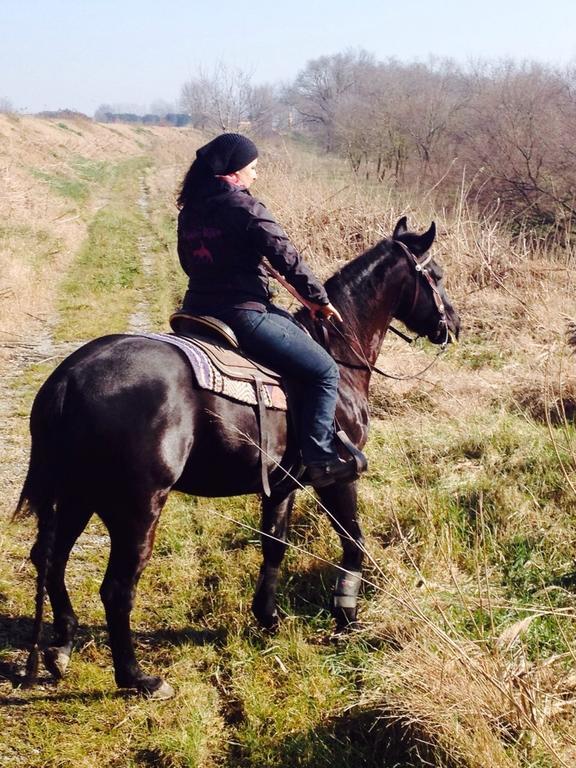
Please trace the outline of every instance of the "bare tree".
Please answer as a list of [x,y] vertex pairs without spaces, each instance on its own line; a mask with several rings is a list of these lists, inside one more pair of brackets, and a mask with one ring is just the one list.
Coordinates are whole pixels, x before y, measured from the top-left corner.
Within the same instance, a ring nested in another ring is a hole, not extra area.
[[251,131],[258,136],[270,135],[278,131],[289,129],[289,111],[287,106],[283,103],[279,87],[267,84],[252,87],[249,96],[248,118]]
[[94,111],[94,120],[98,122],[105,122],[108,120],[108,116],[114,113],[114,107],[110,104],[102,104]]
[[438,163],[444,171],[450,134],[454,127],[459,114],[464,111],[471,97],[466,83],[466,79],[455,64],[449,60],[438,62],[432,60],[428,65],[418,64],[407,65],[402,68],[399,81],[401,98],[397,98],[394,110],[395,120],[398,132],[406,138],[406,142],[415,154],[419,178],[433,176],[439,172]]
[[576,216],[576,155],[573,138],[576,133],[576,103],[573,74],[560,72],[546,66],[532,63],[520,65],[509,62],[476,74],[476,93],[466,120],[461,146],[464,159],[477,180],[475,193],[482,204],[487,205],[497,196],[503,210],[524,220],[547,225],[556,223],[558,217],[572,219]]
[[155,99],[150,105],[148,110],[148,114],[156,115],[160,117],[163,117],[168,114],[177,112],[178,110],[174,104],[163,99]]
[[362,71],[372,65],[373,58],[364,51],[358,53],[350,52],[328,56],[324,56],[309,62],[305,68],[299,75],[287,95],[289,102],[296,108],[304,123],[309,126],[320,136],[326,150],[330,151],[337,148],[337,131],[338,113],[348,97],[353,94]]
[[434,175],[436,169],[433,162],[442,152],[456,114],[466,103],[461,74],[451,62],[423,64],[402,64],[393,59],[377,63],[372,56],[362,52],[341,54],[311,61],[299,75],[288,96],[312,134],[317,136],[327,150],[346,154],[356,172],[382,180],[390,176],[397,182],[404,180],[409,171],[415,180]]
[[212,128],[223,131],[237,131],[249,122],[254,89],[249,75],[241,69],[229,67],[219,62],[211,73],[200,70],[197,76],[183,86],[181,96],[181,106],[191,116],[194,126],[202,128]]

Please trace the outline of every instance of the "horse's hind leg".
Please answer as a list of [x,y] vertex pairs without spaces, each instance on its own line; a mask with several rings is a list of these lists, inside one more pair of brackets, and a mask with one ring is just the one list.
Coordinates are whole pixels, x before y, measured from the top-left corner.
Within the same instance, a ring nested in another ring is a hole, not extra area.
[[91,512],[84,503],[77,499],[63,501],[58,504],[55,535],[47,577],[46,585],[53,613],[54,638],[51,646],[44,651],[44,661],[49,672],[57,678],[61,678],[66,672],[70,659],[74,639],[78,625],[78,620],[72,606],[65,583],[65,569],[74,543],[85,528],[91,516]]
[[154,698],[163,699],[171,697],[175,691],[161,678],[144,674],[136,659],[132,637],[130,619],[138,581],[151,556],[158,519],[169,491],[159,491],[146,499],[141,497],[138,501],[117,502],[106,511],[102,518],[110,534],[111,544],[110,558],[100,592],[105,609],[115,672],[115,679],[118,687],[135,689]]
[[273,630],[277,627],[279,619],[276,604],[276,594],[279,569],[286,550],[286,541],[291,512],[295,494],[293,493],[288,496],[263,498],[262,507],[262,520],[261,524],[262,538],[263,561],[256,587],[252,605],[252,610],[260,625],[267,629]]

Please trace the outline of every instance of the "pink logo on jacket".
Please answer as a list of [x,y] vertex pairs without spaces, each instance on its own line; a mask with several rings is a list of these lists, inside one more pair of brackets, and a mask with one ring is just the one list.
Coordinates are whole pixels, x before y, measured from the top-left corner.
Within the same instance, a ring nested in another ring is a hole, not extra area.
[[184,233],[184,237],[191,245],[190,255],[193,259],[203,263],[213,263],[213,254],[207,246],[205,240],[220,238],[223,232],[218,228],[198,226],[192,227]]

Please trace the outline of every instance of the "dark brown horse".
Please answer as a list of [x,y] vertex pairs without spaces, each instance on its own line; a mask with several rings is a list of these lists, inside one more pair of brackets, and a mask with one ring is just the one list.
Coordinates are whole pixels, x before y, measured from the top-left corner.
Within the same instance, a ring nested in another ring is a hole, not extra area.
[[[145,675],[136,661],[131,634],[130,618],[137,582],[152,553],[155,530],[162,509],[172,489],[199,496],[228,496],[262,492],[256,409],[196,387],[182,352],[165,342],[131,335],[114,335],[91,341],[62,362],[38,391],[31,413],[32,448],[29,467],[16,514],[29,510],[38,518],[38,536],[30,554],[38,571],[34,646],[29,658],[28,677],[32,680],[37,670],[44,594],[47,590],[54,616],[54,641],[44,652],[45,664],[57,678],[63,674],[68,664],[78,623],[65,586],[65,570],[71,549],[94,512],[101,517],[110,535],[111,551],[100,593],[105,607],[117,685],[163,699],[173,694],[171,687],[159,677]],[[349,263],[326,282],[327,294],[346,320],[342,328],[328,327],[330,350],[341,366],[337,421],[359,448],[367,441],[369,417],[368,392],[370,377],[392,317],[400,319],[411,329],[438,345],[459,332],[459,318],[445,295],[440,268],[426,255],[435,237],[434,223],[422,236],[407,231],[405,217],[399,221],[392,236]],[[294,494],[280,466],[271,473],[272,495],[262,501],[262,532],[262,540],[263,558],[252,609],[261,626],[273,628],[278,620],[275,597]],[[362,534],[356,515],[356,482],[317,490],[343,545],[343,555],[331,611],[340,627],[355,621],[362,560]],[[286,412],[270,412],[269,459],[288,467],[294,454]],[[315,334],[312,321],[302,313],[298,317]]]

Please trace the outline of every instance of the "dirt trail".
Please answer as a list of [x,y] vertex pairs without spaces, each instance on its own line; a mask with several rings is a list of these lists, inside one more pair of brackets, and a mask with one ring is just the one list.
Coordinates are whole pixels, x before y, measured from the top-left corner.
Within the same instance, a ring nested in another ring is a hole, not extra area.
[[[153,241],[150,217],[150,190],[146,177],[140,179],[141,193],[138,202],[139,209],[146,221],[146,225],[138,239],[138,250],[141,260],[141,265],[145,283],[147,286],[152,276],[154,260],[151,250]],[[130,333],[147,332],[151,327],[151,321],[146,291],[145,287],[141,293],[141,297],[129,320],[127,329]]]
[[[55,309],[58,288],[86,237],[89,225],[99,209],[110,202],[106,186],[84,179],[83,173],[139,155],[155,156],[155,168],[143,180],[139,207],[147,222],[138,242],[146,283],[150,278],[153,266],[150,195],[171,194],[183,159],[190,152],[195,140],[192,133],[169,128],[120,125],[108,126],[84,120],[59,121],[0,115],[0,416],[2,427],[0,459],[0,514],[10,515],[16,503],[27,465],[29,445],[27,417],[34,389],[24,378],[31,365],[46,362],[56,363],[78,346],[78,342],[54,343],[51,332],[58,320]],[[131,318],[128,330],[135,331],[150,327],[145,291]],[[76,198],[65,186],[63,194],[58,182],[83,183],[91,196]]]
[[53,361],[54,365],[78,346],[76,342],[54,343],[51,333],[52,323],[44,323],[43,328],[28,339],[12,346],[8,357],[5,361],[6,370],[0,378],[0,422],[2,426],[2,448],[0,456],[0,492],[2,499],[0,510],[9,514],[14,510],[23,481],[28,463],[29,443],[27,413],[22,413],[22,402],[30,401],[30,386],[23,381],[23,376],[31,365]]

